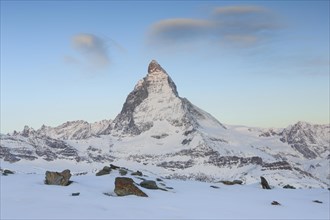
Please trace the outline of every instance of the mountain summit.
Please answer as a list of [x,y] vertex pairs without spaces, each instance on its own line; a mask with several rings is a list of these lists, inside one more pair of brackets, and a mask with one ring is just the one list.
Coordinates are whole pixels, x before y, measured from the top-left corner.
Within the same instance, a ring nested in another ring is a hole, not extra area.
[[148,67],[148,74],[141,80],[137,83],[133,91],[128,96],[119,115],[115,119],[112,125],[112,129],[111,133],[125,135],[138,135],[150,129],[155,129],[159,132],[165,128],[163,127],[173,126],[173,127],[189,129],[190,126],[195,127],[199,125],[198,120],[207,118],[208,117],[216,124],[222,126],[216,119],[208,115],[206,115],[196,107],[191,104],[187,99],[179,97],[176,86],[172,79],[156,60],[152,60]]
[[121,111],[113,121],[109,120],[93,123],[82,121],[67,122],[57,127],[42,126],[38,131],[26,126],[22,132],[15,132],[11,135],[1,135],[0,156],[1,160],[12,163],[23,161],[35,161],[39,164],[43,161],[59,163],[67,161],[85,164],[89,167],[111,162],[123,166],[134,164],[135,169],[147,169],[169,178],[192,179],[207,181],[239,180],[245,183],[254,183],[260,181],[260,176],[264,176],[274,184],[282,186],[289,184],[301,187],[330,187],[329,160],[329,143],[330,125],[313,125],[301,122],[283,129],[265,129],[240,126],[223,125],[211,115],[192,104],[185,98],[180,97],[175,84],[169,75],[156,61],[152,60],[148,67],[146,76],[137,83],[132,91],[127,97]]

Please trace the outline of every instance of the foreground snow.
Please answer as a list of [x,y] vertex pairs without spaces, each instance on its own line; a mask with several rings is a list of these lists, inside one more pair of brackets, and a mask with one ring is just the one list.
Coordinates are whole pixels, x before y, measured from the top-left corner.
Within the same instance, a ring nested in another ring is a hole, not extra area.
[[[165,179],[157,184],[161,187],[160,183],[164,183],[168,187],[174,187],[168,191],[141,189],[150,196],[146,198],[132,196],[118,197],[113,194],[115,177],[119,176],[118,171],[112,171],[110,175],[96,176],[92,171],[85,175],[73,175],[71,179],[73,183],[67,187],[45,185],[43,181],[45,177],[43,169],[35,167],[29,171],[27,166],[20,170],[16,166],[16,174],[1,177],[1,219],[151,219],[229,219],[329,219],[329,189],[299,189],[293,190],[274,187],[272,190],[262,190],[259,184],[226,186],[220,183],[211,183]],[[146,179],[154,180],[158,177],[150,173],[144,172],[148,177]],[[276,206],[270,204],[274,199],[282,205]],[[133,178],[135,182],[140,183],[139,179],[128,174],[127,176]],[[80,192],[80,196],[70,196],[76,192]],[[221,188],[210,188],[212,184]],[[316,203],[312,200],[318,200],[324,203]],[[109,192],[112,196],[103,195]]]

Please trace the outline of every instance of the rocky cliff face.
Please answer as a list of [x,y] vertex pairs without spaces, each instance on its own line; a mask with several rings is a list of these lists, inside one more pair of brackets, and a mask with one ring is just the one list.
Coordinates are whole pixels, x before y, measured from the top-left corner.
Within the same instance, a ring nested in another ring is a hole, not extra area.
[[[164,121],[168,123],[172,126],[188,129],[190,126],[194,127],[198,126],[198,119],[205,119],[204,112],[201,112],[186,99],[179,97],[175,83],[163,68],[154,60],[149,64],[147,76],[138,82],[134,89],[128,96],[124,104],[121,112],[115,119],[112,126],[113,129],[112,134],[131,135],[138,135],[152,128],[154,124],[160,121]],[[211,119],[222,126],[215,118]]]

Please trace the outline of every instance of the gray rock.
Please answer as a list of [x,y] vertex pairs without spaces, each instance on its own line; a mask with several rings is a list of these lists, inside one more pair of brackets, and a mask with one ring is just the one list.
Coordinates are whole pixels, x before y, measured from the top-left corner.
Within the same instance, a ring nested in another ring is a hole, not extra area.
[[140,185],[141,187],[149,189],[158,189],[158,187],[155,181],[151,180],[145,180],[141,182]]
[[297,189],[295,187],[288,184],[284,186],[283,187],[283,188],[288,189]]
[[142,176],[143,175],[142,172],[138,171],[131,173],[131,175]]
[[271,205],[282,205],[280,203],[276,201],[272,201]]
[[121,176],[125,176],[127,174],[127,170],[123,169],[120,169],[119,172]]
[[96,176],[100,176],[110,174],[111,170],[111,168],[107,166],[106,165],[103,169],[96,173]]
[[267,181],[264,177],[261,176],[260,179],[261,177],[261,184],[263,189],[271,189]]
[[76,193],[72,193],[72,196],[79,196],[81,194],[78,192]]
[[70,180],[71,174],[69,169],[62,171],[61,173],[57,172],[46,171],[46,175],[45,184],[50,185],[57,185],[66,186],[70,184],[71,183]]

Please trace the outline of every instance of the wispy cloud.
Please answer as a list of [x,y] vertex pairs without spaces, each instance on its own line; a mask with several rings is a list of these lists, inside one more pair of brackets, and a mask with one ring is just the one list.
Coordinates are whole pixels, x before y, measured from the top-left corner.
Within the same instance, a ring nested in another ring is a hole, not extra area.
[[237,5],[235,6],[229,6],[221,7],[217,7],[212,11],[216,14],[240,14],[257,13],[265,13],[269,12],[269,10],[263,7],[257,6],[251,6],[245,5],[247,6],[241,6]]
[[168,19],[160,21],[152,25],[150,31],[149,36],[150,34],[150,39],[155,41],[152,43],[156,43],[160,41],[167,41],[167,43],[172,42],[184,41],[202,37],[205,37],[214,24],[213,22],[207,20],[203,20],[184,18],[174,18],[172,19]]
[[169,42],[173,45],[186,44],[198,40],[207,41],[211,43],[219,43],[229,44],[232,46],[249,47],[257,45],[265,40],[270,38],[273,32],[280,28],[279,22],[275,18],[272,12],[266,8],[258,6],[229,6],[225,7],[217,7],[210,11],[210,15],[208,19],[176,18],[158,21],[151,26],[148,35],[148,43],[155,45],[167,47]]
[[[93,34],[83,33],[82,34],[78,34],[72,37],[72,42],[73,48],[83,56],[86,62],[87,62],[94,67],[101,68],[108,66],[110,63],[110,59],[108,55],[108,48],[107,44],[105,40]],[[71,58],[71,62],[74,59],[76,58]]]

